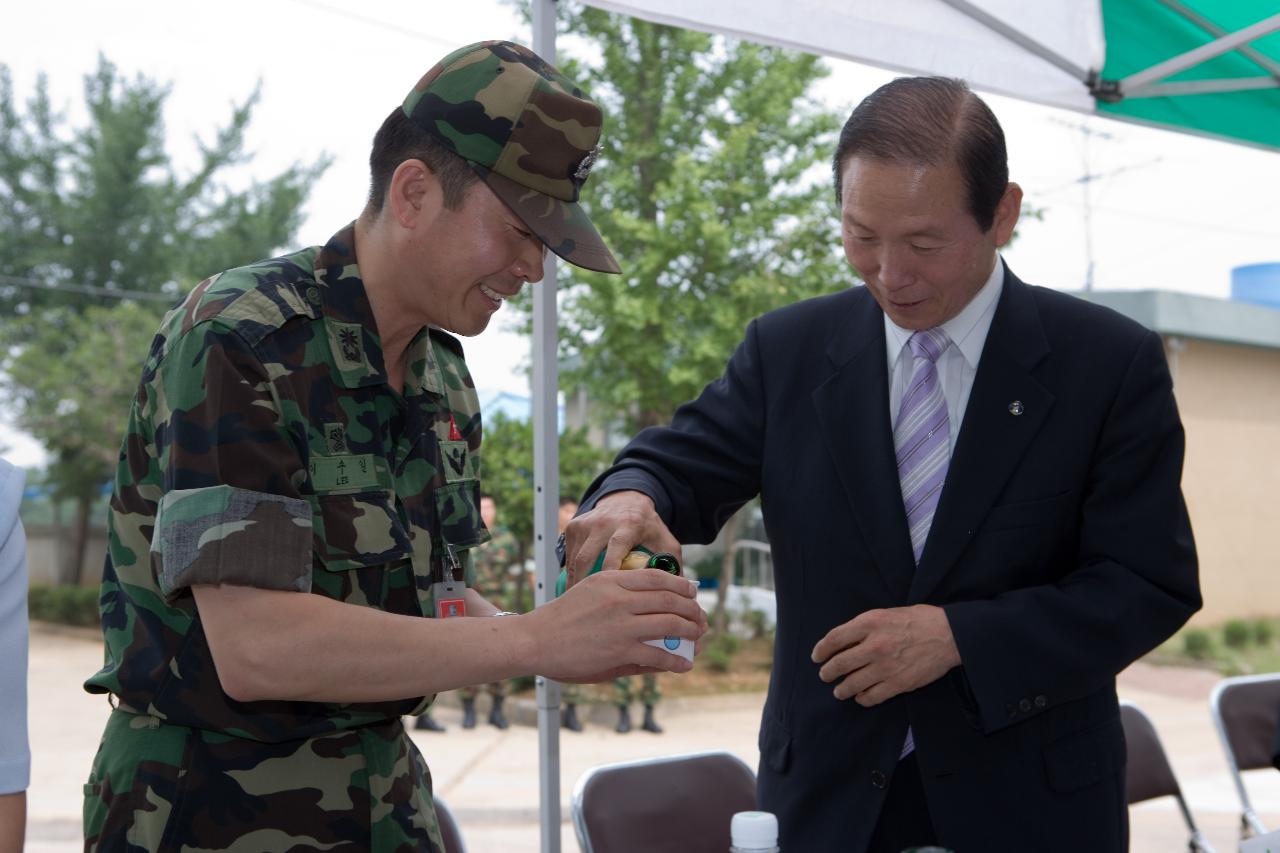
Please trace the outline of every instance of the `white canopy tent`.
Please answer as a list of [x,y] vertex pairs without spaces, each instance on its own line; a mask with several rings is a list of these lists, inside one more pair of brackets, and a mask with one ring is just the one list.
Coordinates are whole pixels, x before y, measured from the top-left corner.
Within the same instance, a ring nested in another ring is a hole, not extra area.
[[[801,2],[742,2],[738,0],[645,0],[636,3],[625,0],[586,0],[593,6],[671,26],[714,32],[771,45],[830,56],[912,74],[929,73],[966,79],[975,88],[1061,107],[1088,111],[1093,100],[1079,82],[1089,68],[1100,68],[1105,51],[1100,17],[1078,13],[1088,3],[1029,3],[1024,0],[986,0],[980,4],[954,0],[899,0],[890,3],[871,0],[805,0]],[[1012,50],[1014,37],[1027,49]]]
[[589,5],[667,25],[716,33],[848,60],[910,74],[942,75],[965,79],[975,89],[1048,105],[1280,149],[1280,4],[1273,0],[897,0],[696,0],[585,0]]

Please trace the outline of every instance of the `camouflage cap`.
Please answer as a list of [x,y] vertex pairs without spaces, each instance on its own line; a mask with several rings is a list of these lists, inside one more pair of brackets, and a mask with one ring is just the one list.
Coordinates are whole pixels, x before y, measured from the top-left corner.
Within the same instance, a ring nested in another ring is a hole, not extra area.
[[424,75],[402,105],[407,118],[466,160],[490,188],[557,255],[575,265],[597,271],[616,273],[621,269],[578,202],[581,189],[598,154],[602,120],[601,109],[559,71],[525,47],[505,41],[486,41],[455,50]]

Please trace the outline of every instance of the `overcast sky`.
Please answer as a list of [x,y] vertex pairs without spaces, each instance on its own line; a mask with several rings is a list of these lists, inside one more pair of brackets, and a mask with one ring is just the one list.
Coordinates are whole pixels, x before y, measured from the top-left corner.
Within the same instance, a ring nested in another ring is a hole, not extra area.
[[[493,0],[365,0],[357,5],[334,0],[233,0],[204,4],[151,0],[59,0],[8,4],[0,60],[10,68],[19,97],[30,94],[38,71],[47,73],[55,103],[78,121],[83,79],[101,51],[129,77],[140,73],[173,84],[166,114],[170,148],[180,165],[194,161],[193,135],[208,136],[261,79],[262,96],[247,143],[257,156],[239,179],[273,175],[295,160],[310,161],[328,151],[336,160],[309,199],[298,245],[322,242],[359,212],[367,189],[366,160],[370,140],[379,123],[435,61],[456,46],[492,37],[528,42],[531,36],[512,9]],[[1044,209],[1043,221],[1023,222],[1018,242],[1004,254],[1009,264],[1026,281],[1064,289],[1080,289],[1088,268],[1082,177],[1086,172],[1084,139],[1090,132],[1088,173],[1102,176],[1090,184],[1094,283],[1099,290],[1161,288],[1227,298],[1232,266],[1280,259],[1280,154],[1055,110],[992,96],[989,102],[1006,129],[1012,178],[1022,184],[1029,204]],[[466,348],[479,389],[528,393],[520,366],[527,361],[527,342],[506,331],[499,320]],[[823,100],[843,113],[893,74],[832,60],[833,75],[819,89]],[[42,457],[34,443],[0,426],[0,445],[15,464],[36,465]]]

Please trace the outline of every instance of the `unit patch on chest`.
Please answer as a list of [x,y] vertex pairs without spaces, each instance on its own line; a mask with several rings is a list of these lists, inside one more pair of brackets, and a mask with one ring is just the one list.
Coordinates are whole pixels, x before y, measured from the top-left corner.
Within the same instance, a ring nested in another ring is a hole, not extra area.
[[468,470],[468,449],[466,441],[441,441],[440,446],[446,482],[454,482],[470,478]]

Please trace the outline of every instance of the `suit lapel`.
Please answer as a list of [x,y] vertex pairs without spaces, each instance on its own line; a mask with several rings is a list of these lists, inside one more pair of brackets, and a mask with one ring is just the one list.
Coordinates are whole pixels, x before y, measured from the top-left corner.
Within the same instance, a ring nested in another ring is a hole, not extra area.
[[840,323],[826,350],[836,372],[812,393],[823,439],[879,573],[895,600],[905,600],[911,580],[913,560],[903,507],[897,488],[898,479],[888,409],[887,367],[883,315],[864,287],[852,293],[854,309],[848,322]]
[[940,500],[920,562],[910,586],[910,602],[923,602],[951,569],[999,495],[1052,408],[1055,398],[1030,372],[1050,350],[1030,288],[1006,269],[1004,286],[982,354]]

